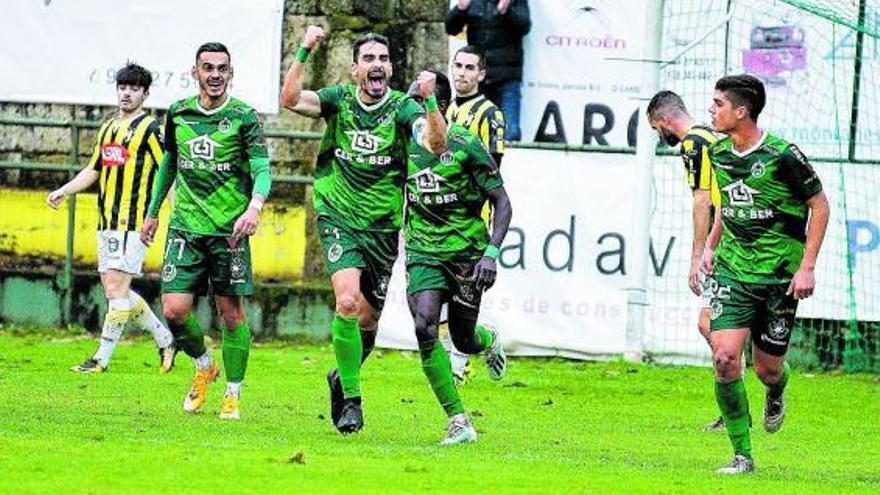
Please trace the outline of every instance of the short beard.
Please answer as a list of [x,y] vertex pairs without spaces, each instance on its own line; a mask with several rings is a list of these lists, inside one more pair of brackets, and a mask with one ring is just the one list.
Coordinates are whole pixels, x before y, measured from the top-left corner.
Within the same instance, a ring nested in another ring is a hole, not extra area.
[[664,131],[665,132],[661,132],[661,136],[663,140],[668,146],[673,147],[678,145],[681,141],[677,135],[673,133],[669,133]]
[[[200,81],[200,89],[207,95],[213,97],[215,96],[211,96],[211,87],[207,81]],[[229,83],[222,85],[222,92],[217,97],[223,96],[226,92]]]

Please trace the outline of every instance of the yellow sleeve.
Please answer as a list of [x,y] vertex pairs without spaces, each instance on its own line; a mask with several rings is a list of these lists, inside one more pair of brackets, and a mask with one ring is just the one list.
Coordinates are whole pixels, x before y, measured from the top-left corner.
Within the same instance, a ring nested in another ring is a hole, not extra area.
[[100,172],[102,165],[101,157],[102,137],[104,135],[109,122],[105,122],[99,129],[95,137],[95,144],[93,152],[89,160],[87,167],[92,169],[92,170]]

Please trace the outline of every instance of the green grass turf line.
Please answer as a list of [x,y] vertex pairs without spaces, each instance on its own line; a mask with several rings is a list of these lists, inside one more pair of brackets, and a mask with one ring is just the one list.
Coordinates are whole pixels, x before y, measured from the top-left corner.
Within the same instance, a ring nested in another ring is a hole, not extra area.
[[[514,493],[761,493],[878,493],[880,482],[877,455],[880,450],[880,385],[874,376],[794,373],[786,394],[788,415],[783,431],[771,436],[760,429],[764,390],[750,370],[746,381],[755,418],[753,444],[758,473],[734,479],[715,476],[714,470],[730,461],[730,448],[725,433],[701,433],[699,427],[717,417],[710,369],[644,366],[620,362],[585,363],[548,359],[513,359],[504,382],[491,383],[483,367],[461,393],[480,436],[476,444],[445,448],[435,446],[444,434],[445,418],[422,373],[417,354],[377,350],[362,370],[366,429],[359,435],[342,437],[329,425],[325,372],[335,364],[331,345],[268,344],[254,346],[243,395],[241,422],[223,422],[217,418],[224,385],[222,378],[210,388],[204,415],[190,416],[182,412],[181,402],[189,386],[193,365],[182,353],[172,375],[158,375],[156,350],[149,339],[124,340],[118,347],[106,375],[79,375],[67,370],[94,352],[96,340],[46,331],[22,335],[0,334],[0,493],[384,493]],[[213,347],[211,355],[220,360],[220,349]]]

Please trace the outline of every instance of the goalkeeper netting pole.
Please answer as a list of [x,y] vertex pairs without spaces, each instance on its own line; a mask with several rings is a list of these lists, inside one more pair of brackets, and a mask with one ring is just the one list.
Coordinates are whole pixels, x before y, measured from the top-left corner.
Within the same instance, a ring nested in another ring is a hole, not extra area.
[[[848,292],[849,322],[843,354],[843,369],[848,372],[863,372],[868,370],[867,355],[862,347],[863,337],[859,330],[859,323],[857,317],[854,280],[853,279],[853,261],[851,249],[851,244],[847,242]],[[864,39],[864,31],[866,16],[866,0],[860,0],[858,8],[858,29],[856,33],[856,47],[851,118],[849,129],[849,140],[847,154],[847,159],[854,163],[857,158],[856,154],[858,135],[859,109],[863,65]],[[844,211],[846,208],[846,197],[844,193],[843,198]],[[843,173],[840,177],[843,181]]]
[[642,64],[641,104],[638,112],[637,145],[636,149],[637,165],[633,229],[632,236],[632,254],[633,265],[631,275],[631,283],[628,289],[626,338],[624,359],[640,362],[643,358],[643,341],[647,303],[647,280],[649,257],[651,202],[651,187],[656,145],[656,138],[645,116],[645,110],[650,99],[657,91],[659,86],[660,58],[662,43],[663,0],[649,1],[644,30],[644,52]]

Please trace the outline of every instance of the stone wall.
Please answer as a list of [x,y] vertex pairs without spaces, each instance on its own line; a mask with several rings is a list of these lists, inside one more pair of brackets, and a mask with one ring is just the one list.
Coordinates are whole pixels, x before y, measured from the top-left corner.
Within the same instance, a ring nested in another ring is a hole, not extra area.
[[[282,70],[278,77],[282,80],[300,42],[306,26],[313,23],[325,28],[328,37],[311,57],[307,71],[306,88],[315,88],[350,81],[351,41],[362,34],[372,31],[387,35],[392,43],[392,59],[394,66],[392,87],[405,88],[419,70],[427,68],[443,70],[447,63],[447,39],[443,23],[448,5],[447,0],[286,0],[282,42]],[[72,144],[70,130],[62,128],[30,127],[0,125],[0,160],[64,163],[68,160]],[[28,104],[0,102],[0,117],[16,117],[70,120],[99,121],[114,111],[114,107],[58,104]],[[268,145],[275,174],[308,174],[312,169],[317,143],[270,138]],[[25,171],[0,171],[0,187],[16,187],[50,189],[65,180],[66,174]],[[287,110],[277,115],[265,115],[265,127],[299,130],[318,131],[323,130],[323,122],[298,116]],[[273,199],[277,203],[310,203],[309,190],[301,186],[275,185]],[[320,249],[313,232],[313,222],[309,219],[307,259],[321,260]],[[79,140],[80,162],[85,162],[91,149],[94,131],[82,132]],[[322,262],[306,263],[306,278],[317,278],[323,275]]]

